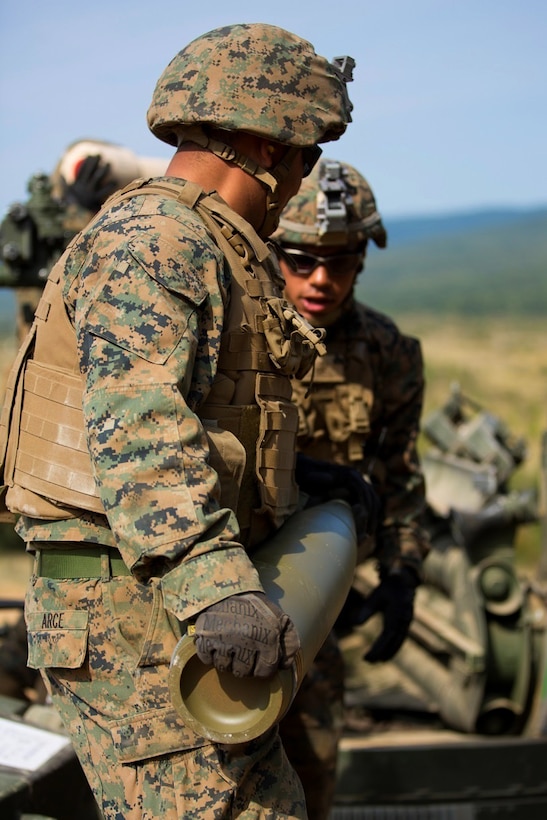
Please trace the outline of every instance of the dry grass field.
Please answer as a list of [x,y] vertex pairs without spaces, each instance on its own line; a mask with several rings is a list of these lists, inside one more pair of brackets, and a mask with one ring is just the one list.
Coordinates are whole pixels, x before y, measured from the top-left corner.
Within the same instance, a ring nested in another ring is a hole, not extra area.
[[412,316],[399,319],[399,325],[404,331],[419,337],[422,341],[427,381],[424,414],[435,408],[448,398],[451,383],[458,382],[462,392],[502,419],[515,435],[524,436],[529,444],[529,458],[520,470],[519,482],[537,475],[541,433],[547,429],[547,323],[544,319],[506,318],[467,319],[425,316]]

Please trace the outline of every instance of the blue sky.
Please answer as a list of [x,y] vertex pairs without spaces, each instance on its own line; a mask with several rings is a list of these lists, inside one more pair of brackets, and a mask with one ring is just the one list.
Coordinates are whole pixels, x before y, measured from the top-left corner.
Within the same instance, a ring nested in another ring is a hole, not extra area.
[[345,135],[326,149],[325,155],[354,164],[370,181],[384,216],[431,214],[488,207],[547,205],[547,3],[541,0],[397,0],[301,3],[285,0],[264,4],[242,0],[205,2],[121,0],[2,0],[0,7],[0,214],[14,201],[26,198],[26,183],[31,173],[51,171],[68,143],[87,136],[119,143],[145,156],[170,156],[170,149],[155,139],[147,129],[146,114],[155,82],[174,54],[196,36],[223,24],[264,21],[289,29],[311,41],[319,53],[330,58],[348,53],[358,61],[350,92],[354,105],[354,120]]

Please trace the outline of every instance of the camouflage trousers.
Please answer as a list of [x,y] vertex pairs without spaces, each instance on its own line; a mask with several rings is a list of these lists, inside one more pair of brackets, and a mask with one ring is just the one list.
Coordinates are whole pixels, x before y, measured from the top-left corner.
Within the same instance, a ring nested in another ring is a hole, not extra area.
[[328,820],[335,794],[338,747],[343,728],[343,707],[344,677],[343,658],[335,633],[331,632],[315,658],[314,662],[304,679],[292,705],[280,724],[280,734],[290,762],[298,774],[304,788],[308,815],[313,820]]
[[110,578],[106,569],[104,578],[61,580],[33,576],[26,597],[26,616],[29,645],[29,664],[41,670],[105,820],[187,820],[208,818],[252,820],[303,820],[307,818],[302,787],[283,749],[277,727],[258,739],[238,746],[218,745],[194,734],[175,712],[170,701],[167,680],[170,657],[180,634],[164,609],[159,583],[138,584],[131,576]]

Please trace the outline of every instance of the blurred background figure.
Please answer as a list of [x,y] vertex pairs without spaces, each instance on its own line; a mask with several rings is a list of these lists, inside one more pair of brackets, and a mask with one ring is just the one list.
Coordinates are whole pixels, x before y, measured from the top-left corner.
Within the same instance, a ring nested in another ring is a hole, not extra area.
[[0,284],[14,288],[17,305],[17,335],[20,342],[29,328],[46,279],[52,266],[62,253],[71,239],[84,227],[112,193],[136,178],[162,175],[167,165],[167,159],[139,156],[126,147],[95,139],[83,139],[71,143],[64,151],[51,174],[37,173],[30,178],[28,184],[29,198],[25,203],[13,203],[0,225]]

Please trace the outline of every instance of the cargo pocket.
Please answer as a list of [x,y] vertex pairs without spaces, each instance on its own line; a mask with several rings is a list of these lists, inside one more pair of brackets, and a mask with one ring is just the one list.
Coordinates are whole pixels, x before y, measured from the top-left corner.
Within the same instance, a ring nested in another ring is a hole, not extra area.
[[47,611],[34,611],[27,614],[28,654],[28,666],[33,669],[54,668],[76,669],[81,667],[86,657],[89,627],[88,628],[89,612],[82,610],[52,610]]

